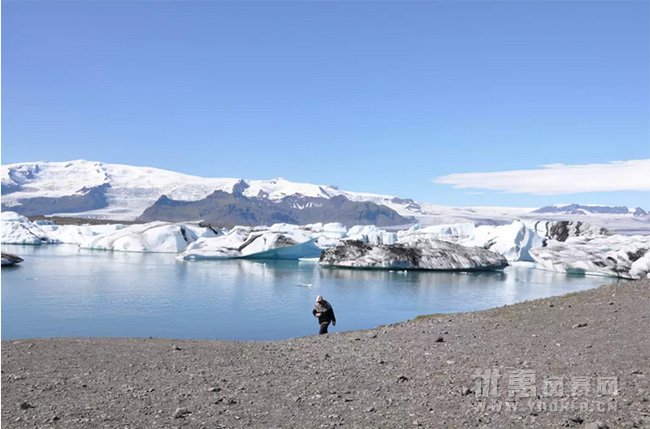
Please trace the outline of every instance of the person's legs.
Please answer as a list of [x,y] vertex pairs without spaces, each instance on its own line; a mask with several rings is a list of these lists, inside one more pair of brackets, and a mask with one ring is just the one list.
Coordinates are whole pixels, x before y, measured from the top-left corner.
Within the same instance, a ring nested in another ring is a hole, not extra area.
[[329,323],[321,323],[320,326],[319,335],[326,334],[328,333],[328,329]]

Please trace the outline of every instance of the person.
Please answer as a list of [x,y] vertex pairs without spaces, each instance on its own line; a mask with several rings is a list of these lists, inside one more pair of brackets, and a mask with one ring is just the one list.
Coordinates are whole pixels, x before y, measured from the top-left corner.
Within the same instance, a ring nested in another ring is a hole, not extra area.
[[328,333],[328,329],[330,322],[336,327],[336,320],[333,308],[323,297],[319,295],[316,300],[312,313],[318,320],[320,326],[319,335],[326,334]]

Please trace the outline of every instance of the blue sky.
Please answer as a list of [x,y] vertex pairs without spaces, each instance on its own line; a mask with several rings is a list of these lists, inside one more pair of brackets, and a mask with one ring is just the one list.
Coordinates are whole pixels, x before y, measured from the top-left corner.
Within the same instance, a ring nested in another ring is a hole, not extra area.
[[568,188],[546,196],[537,191],[490,186],[468,185],[460,173],[471,173],[538,170],[548,164],[582,165],[650,159],[650,3],[643,1],[481,2],[459,1],[370,2],[366,1],[223,2],[217,1],[6,1],[2,1],[2,163],[80,159],[160,167],[203,176],[259,178],[284,177],[288,180],[339,185],[343,189],[393,194],[446,205],[497,205],[536,206],[559,202],[640,205],[650,209],[649,180],[632,186],[622,179],[619,187],[581,187],[573,193],[571,169],[554,169]]

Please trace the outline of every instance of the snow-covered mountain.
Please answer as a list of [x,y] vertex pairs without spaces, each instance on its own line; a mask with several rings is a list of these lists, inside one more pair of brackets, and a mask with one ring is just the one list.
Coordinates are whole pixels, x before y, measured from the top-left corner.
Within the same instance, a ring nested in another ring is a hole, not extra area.
[[[218,223],[225,213],[214,214],[217,207],[224,208],[229,216],[224,222],[235,224],[249,224],[283,222],[339,221],[360,224],[394,225],[412,223],[410,215],[420,209],[414,201],[383,195],[342,191],[334,186],[297,183],[280,178],[268,180],[246,180],[235,178],[205,178],[160,169],[79,160],[67,162],[31,162],[2,166],[2,208],[26,215],[54,215],[121,220],[135,220],[145,215],[141,220],[180,220],[209,218]],[[334,214],[345,216],[340,219],[333,219]]]
[[161,169],[78,160],[67,162],[30,162],[2,166],[2,209],[26,215],[53,215],[114,220],[167,221],[207,220],[216,224],[241,225],[273,224],[278,222],[304,224],[319,222],[340,222],[347,225],[373,224],[381,226],[408,225],[418,222],[421,226],[470,222],[476,225],[499,225],[508,224],[517,219],[527,220],[580,221],[615,232],[627,234],[650,234],[650,216],[641,209],[630,210],[626,207],[604,207],[573,204],[545,207],[541,209],[504,207],[451,207],[431,204],[393,196],[340,190],[334,186],[291,182],[281,178],[266,180],[245,180],[237,178],[204,178]]
[[591,205],[570,204],[566,205],[558,205],[546,206],[533,211],[535,213],[545,214],[548,213],[578,215],[601,214],[616,214],[621,215],[629,214],[640,217],[648,215],[648,213],[643,209],[639,207],[633,208],[629,208],[625,206],[611,206]]

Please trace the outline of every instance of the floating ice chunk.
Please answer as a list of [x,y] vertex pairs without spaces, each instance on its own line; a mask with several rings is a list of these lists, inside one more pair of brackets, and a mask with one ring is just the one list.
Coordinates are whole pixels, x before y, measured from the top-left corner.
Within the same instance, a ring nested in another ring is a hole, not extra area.
[[407,230],[398,232],[399,242],[404,243],[413,242],[423,238],[431,238],[455,242],[464,238],[471,237],[474,233],[475,227],[474,223],[466,222],[465,223],[449,224],[436,225],[424,227],[420,227],[419,225],[415,225]]
[[614,235],[610,236],[580,237],[568,237],[564,243],[551,239],[546,247],[535,248],[530,250],[531,255],[539,267],[553,271],[575,274],[595,275],[628,278],[644,278],[648,272],[647,259],[650,246],[650,236],[631,236]]
[[462,240],[460,240],[460,244],[471,246],[479,246],[493,251],[505,256],[509,262],[520,261],[534,261],[529,252],[531,248],[543,246],[545,240],[533,230],[520,221],[516,221],[508,225],[492,226],[479,226],[474,229],[473,235]]
[[179,257],[186,260],[205,259],[251,258],[270,259],[288,259],[297,260],[302,258],[319,256],[321,249],[314,243],[315,239],[305,231],[296,226],[274,226],[267,230],[263,230],[259,228],[236,227],[223,236],[210,238],[201,238],[191,244]]
[[393,232],[388,232],[384,230],[380,229],[373,225],[355,225],[347,233],[346,240],[357,240],[364,243],[377,245],[384,244],[393,244],[397,242],[397,234]]
[[1,232],[0,241],[4,244],[13,244],[38,245],[58,242],[57,240],[49,236],[47,232],[27,218],[14,212],[2,212],[1,223]]
[[630,277],[641,279],[646,278],[650,278],[650,249],[644,255],[632,263],[630,270]]
[[197,240],[201,234],[214,235],[214,232],[207,232],[197,226],[190,226],[181,223],[151,222],[151,223],[132,225],[125,227],[111,233],[89,237],[79,245],[84,248],[119,251],[134,252],[177,253],[184,251],[189,244]]
[[325,250],[321,255],[320,264],[323,266],[357,268],[390,269],[441,270],[485,270],[502,268],[508,265],[507,261],[503,256],[482,248],[468,247],[445,241],[430,239],[412,242],[408,244],[374,245],[367,244],[360,241],[349,241],[342,245],[332,249]]

